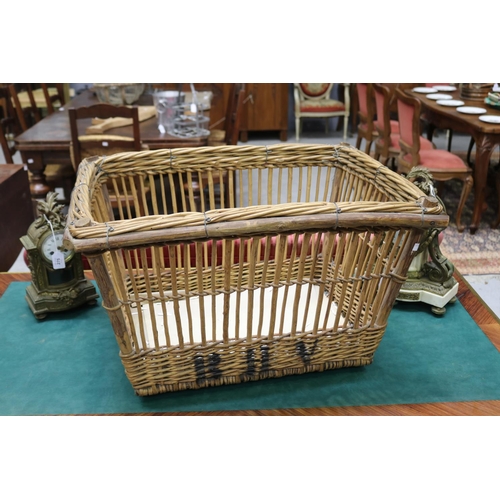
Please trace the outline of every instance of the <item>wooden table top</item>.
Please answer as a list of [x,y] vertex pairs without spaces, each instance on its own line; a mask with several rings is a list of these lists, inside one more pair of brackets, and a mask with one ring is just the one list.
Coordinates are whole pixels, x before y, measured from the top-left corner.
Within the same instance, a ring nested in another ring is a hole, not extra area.
[[[61,150],[68,151],[71,138],[68,113],[67,109],[71,107],[75,108],[97,104],[99,101],[92,91],[85,90],[61,108],[45,118],[15,138],[19,151],[38,150]],[[207,144],[207,138],[179,138],[159,131],[156,116],[140,122],[141,141],[152,149],[183,147],[203,146]],[[114,134],[132,137],[132,126],[107,129],[106,134]],[[153,106],[152,95],[142,95],[134,105],[141,106]],[[82,119],[82,134],[84,129],[91,122],[86,123]]]
[[[423,111],[429,111],[447,118],[447,120],[453,120],[454,130],[468,133],[471,127],[483,133],[492,134],[500,134],[500,123],[494,124],[484,122],[478,119],[481,114],[467,114],[459,112],[455,106],[446,106],[439,104],[434,100],[428,97],[429,94],[425,94],[414,92],[410,89],[404,89],[407,94],[420,100],[423,106]],[[449,92],[440,91],[439,93],[451,95],[454,100],[459,100],[465,102],[462,106],[482,108],[485,110],[484,114],[500,117],[500,109],[492,107],[482,101],[477,100],[465,99],[460,96],[460,90],[459,89]]]
[[[340,407],[277,409],[273,410],[252,410],[201,412],[145,413],[139,415],[194,416],[198,415],[215,416],[343,416],[423,416],[427,415],[440,416],[447,416],[460,415],[465,416],[500,415],[500,400],[493,401],[482,401],[391,405]],[[500,352],[500,321],[485,304],[459,273],[455,270],[455,277],[459,284],[458,299],[480,328]],[[0,273],[0,297],[5,291],[9,283],[16,281],[30,281],[31,273]],[[84,272],[88,279],[93,279],[93,274],[89,271]]]

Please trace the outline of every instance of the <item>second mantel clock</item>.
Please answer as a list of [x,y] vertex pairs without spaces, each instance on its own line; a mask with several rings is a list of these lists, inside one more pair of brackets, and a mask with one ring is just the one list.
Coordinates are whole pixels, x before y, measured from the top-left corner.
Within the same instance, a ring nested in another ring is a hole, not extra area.
[[84,304],[96,304],[98,296],[95,288],[91,282],[85,278],[81,256],[73,251],[63,246],[63,235],[65,228],[65,218],[62,212],[63,206],[56,203],[57,193],[49,192],[45,201],[38,202],[38,211],[40,215],[30,226],[26,235],[20,239],[27,252],[29,260],[28,264],[32,275],[32,283],[26,288],[26,299],[29,306],[36,318],[41,319],[51,312],[63,311],[77,307]]

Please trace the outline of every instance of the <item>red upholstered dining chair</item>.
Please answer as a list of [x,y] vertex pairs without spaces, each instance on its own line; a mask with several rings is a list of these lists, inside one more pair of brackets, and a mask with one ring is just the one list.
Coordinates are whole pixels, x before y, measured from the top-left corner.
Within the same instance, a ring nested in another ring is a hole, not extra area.
[[298,143],[302,127],[302,120],[305,118],[325,118],[325,130],[328,134],[328,119],[334,117],[343,117],[343,134],[344,142],[347,138],[347,132],[350,109],[350,83],[338,84],[344,86],[344,102],[333,99],[330,96],[334,83],[294,83],[294,105],[296,128],[296,139]]
[[[399,140],[400,138],[399,131],[399,121],[390,119],[390,108],[391,98],[393,94],[387,86],[380,84],[374,83],[373,86],[376,108],[376,115],[375,126],[378,136],[375,141],[375,158],[386,166],[392,159],[392,166],[394,169],[396,160],[399,156],[400,150]],[[423,149],[434,149],[434,144],[421,136],[421,143],[420,147]]]
[[374,120],[375,116],[375,106],[372,83],[356,83],[355,85],[358,99],[359,111],[358,110],[359,122],[357,130],[356,148],[359,149],[363,140],[365,140],[365,153],[370,154],[371,147],[374,140],[378,137],[378,133],[375,128]]
[[440,182],[452,179],[460,179],[463,183],[463,187],[455,218],[458,232],[463,232],[464,226],[461,222],[461,216],[463,208],[473,185],[472,169],[466,165],[460,157],[446,150],[432,149],[425,149],[421,147],[420,125],[421,105],[419,100],[408,95],[397,88],[396,93],[400,131],[400,152],[398,160],[398,173],[407,173],[415,166],[420,166],[428,169],[435,181]]
[[[432,141],[434,130],[433,126],[428,122],[424,112],[421,116],[421,119],[428,128],[430,133],[428,135]],[[451,152],[451,148],[453,136],[453,129],[446,129],[447,143],[447,150]],[[432,88],[436,86],[449,86],[449,83],[425,83],[425,87]]]

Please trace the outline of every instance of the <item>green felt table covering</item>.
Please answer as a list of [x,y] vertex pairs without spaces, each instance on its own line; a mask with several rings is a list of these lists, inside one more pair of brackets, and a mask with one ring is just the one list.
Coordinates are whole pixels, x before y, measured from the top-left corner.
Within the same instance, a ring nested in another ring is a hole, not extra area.
[[136,396],[124,372],[111,324],[102,306],[88,306],[62,313],[55,313],[40,321],[35,319],[24,298],[27,283],[13,282],[0,299],[0,415],[110,414],[119,413],[203,411],[378,405],[489,400],[500,399],[500,354],[459,302],[448,306],[446,314],[441,317],[432,315],[429,305],[397,302],[390,316],[388,327],[371,365],[357,368],[348,368],[210,388],[170,393],[147,397]]

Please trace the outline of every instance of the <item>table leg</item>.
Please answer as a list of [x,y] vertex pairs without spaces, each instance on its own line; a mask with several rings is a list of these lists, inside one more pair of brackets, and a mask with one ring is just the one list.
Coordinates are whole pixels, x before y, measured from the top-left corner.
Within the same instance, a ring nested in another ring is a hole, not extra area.
[[490,135],[486,134],[474,136],[476,144],[476,157],[474,171],[474,206],[472,218],[472,222],[470,226],[470,231],[473,235],[477,230],[479,226],[485,199],[485,190],[487,183],[487,177],[491,155],[496,143]]
[[41,154],[30,152],[21,152],[22,160],[27,166],[30,172],[30,192],[33,199],[43,199],[50,190],[50,188],[46,181],[45,174],[44,175],[45,166],[43,162]]

